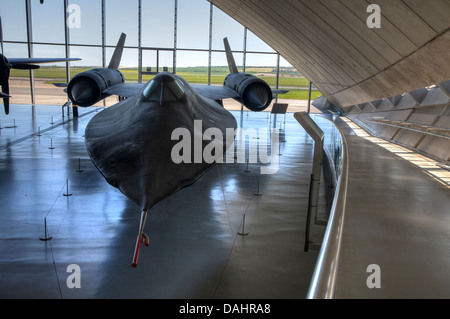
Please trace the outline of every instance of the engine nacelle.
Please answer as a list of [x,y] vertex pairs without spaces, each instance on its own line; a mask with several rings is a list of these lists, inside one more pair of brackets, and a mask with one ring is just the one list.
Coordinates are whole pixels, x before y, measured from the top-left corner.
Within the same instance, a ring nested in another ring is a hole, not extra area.
[[73,77],[68,86],[67,91],[69,97],[73,104],[79,106],[90,106],[111,95],[103,92],[108,88],[114,85],[119,84],[124,82],[124,76],[119,70],[107,68],[96,68],[98,69],[93,69],[80,73]]
[[253,75],[245,73],[230,73],[225,79],[223,85],[237,92],[240,96],[240,102],[249,109],[256,112],[261,111],[265,109],[270,105],[273,98],[272,90],[266,82]]

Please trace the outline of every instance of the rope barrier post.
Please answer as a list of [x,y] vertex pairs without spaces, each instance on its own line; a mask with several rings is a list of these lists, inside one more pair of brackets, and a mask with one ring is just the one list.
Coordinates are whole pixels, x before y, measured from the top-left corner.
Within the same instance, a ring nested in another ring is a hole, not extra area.
[[66,193],[62,195],[68,197],[73,195],[70,193],[69,192],[69,181],[67,178],[66,185]]
[[249,161],[250,160],[246,159],[246,170],[244,172],[248,173],[249,171],[250,173],[249,168]]
[[53,148],[52,137],[51,140],[51,146],[48,148],[52,150],[56,148],[54,146]]
[[242,232],[238,232],[238,235],[242,236],[246,236],[249,234],[245,232],[245,213],[243,216],[242,228]]
[[48,234],[47,225],[46,218],[44,218],[44,226],[45,236],[44,238],[40,237],[39,239],[42,241],[47,241],[52,239],[52,237],[49,237]]
[[257,189],[255,193],[253,194],[256,196],[261,196],[262,194],[260,192],[260,185],[259,176],[257,179]]
[[81,168],[81,158],[79,158],[78,161],[78,169],[75,171],[79,172],[83,172],[83,170]]
[[278,144],[279,148],[278,152],[278,156],[282,156],[281,149],[281,144],[279,140]]

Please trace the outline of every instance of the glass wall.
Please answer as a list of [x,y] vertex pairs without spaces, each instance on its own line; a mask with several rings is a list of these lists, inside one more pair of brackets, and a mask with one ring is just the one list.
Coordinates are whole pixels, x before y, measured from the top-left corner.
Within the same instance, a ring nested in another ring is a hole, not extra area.
[[67,10],[70,42],[71,44],[98,45],[102,44],[102,0],[70,0]]
[[[20,41],[27,42],[26,14],[25,1],[8,1],[2,0],[0,3],[0,15],[2,20],[3,28],[3,37],[4,41]],[[7,27],[9,26],[15,26],[13,27]]]
[[176,10],[177,48],[186,49],[201,49],[208,50],[209,48],[210,3],[205,0],[175,0]]
[[105,9],[105,23],[106,45],[115,46],[122,32],[123,33],[127,34],[126,42],[126,46],[138,47],[138,25],[139,21],[138,16],[138,0],[129,0],[125,1],[121,0],[107,0],[104,5]]
[[142,47],[163,48],[172,48],[174,44],[174,26],[175,16],[174,12],[175,8],[175,1],[147,0],[142,1]]
[[[65,44],[65,28],[64,24],[65,20],[65,14],[64,1],[49,1],[42,6],[39,1],[31,1],[32,23],[32,37],[34,42],[47,43],[54,43]],[[1,10],[1,14],[3,15],[3,10]],[[23,2],[22,0],[17,2]]]
[[[224,50],[224,45],[223,40],[226,36],[228,39],[230,46],[233,51],[243,51],[244,40],[244,27],[226,14],[218,8],[214,7],[213,12],[212,45],[212,50]],[[236,63],[240,63],[240,61],[237,60]]]
[[[182,76],[190,83],[221,85],[229,72],[222,39],[228,38],[239,71],[253,74],[264,79],[273,88],[286,89],[291,92],[280,98],[287,99],[307,99],[309,82],[274,50],[249,30],[206,0],[48,0],[41,4],[40,1],[24,0],[18,1],[0,0],[0,10],[3,22],[4,48],[6,56],[17,57],[28,57],[28,36],[31,35],[31,53],[33,57],[78,57],[83,61],[71,62],[67,72],[65,63],[57,63],[50,65],[42,65],[41,69],[33,72],[36,85],[36,104],[46,104],[45,96],[50,90],[41,90],[42,84],[51,86],[51,82],[66,82],[67,73],[70,77],[89,68],[107,66],[121,33],[125,33],[127,37],[121,63],[121,69],[127,82],[148,81],[156,74],[166,69]],[[21,80],[22,85],[29,76],[29,72],[13,70],[10,81]],[[67,97],[57,91],[57,104],[65,104]],[[31,25],[27,26],[27,8],[28,6]],[[11,103],[20,103],[16,94]],[[315,92],[313,98],[321,93]],[[54,86],[54,90],[62,89]]]

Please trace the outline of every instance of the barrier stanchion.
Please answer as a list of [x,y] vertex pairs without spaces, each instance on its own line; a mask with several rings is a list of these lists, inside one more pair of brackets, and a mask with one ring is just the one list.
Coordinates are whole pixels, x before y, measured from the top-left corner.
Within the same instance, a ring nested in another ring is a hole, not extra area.
[[249,233],[245,232],[245,213],[243,216],[242,229],[242,231],[237,233],[239,234],[237,235],[243,236],[247,236],[248,234]]
[[260,192],[260,185],[259,176],[257,179],[257,188],[255,193],[253,194],[256,196],[261,196],[262,194]]
[[68,197],[73,195],[70,193],[69,192],[69,181],[67,178],[66,185],[66,193],[62,195]]
[[81,158],[79,158],[78,161],[78,169],[75,171],[79,172],[83,172],[83,170],[81,168]]
[[45,233],[43,239],[42,237],[38,238],[42,241],[47,241],[52,239],[51,235],[49,238],[48,234],[47,225],[46,218],[44,218],[44,231]]

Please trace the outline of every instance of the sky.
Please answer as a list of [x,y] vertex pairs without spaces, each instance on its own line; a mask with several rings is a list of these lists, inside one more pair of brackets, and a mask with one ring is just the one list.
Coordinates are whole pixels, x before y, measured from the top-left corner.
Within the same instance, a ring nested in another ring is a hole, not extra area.
[[[65,57],[64,46],[47,45],[50,44],[64,44],[64,23],[68,23],[70,44],[77,44],[85,46],[71,46],[70,53],[71,57],[80,57],[83,61],[71,63],[72,65],[101,66],[101,48],[86,46],[91,45],[101,45],[102,37],[101,0],[69,0],[69,8],[64,8],[64,0],[44,0],[44,5],[38,0],[31,0],[33,41],[46,44],[33,44],[34,57]],[[177,21],[177,67],[190,66],[208,66],[208,53],[182,50],[183,49],[194,49],[207,50],[209,46],[209,31],[210,3],[205,0],[178,0]],[[174,15],[175,0],[142,0],[142,28],[143,66],[156,66],[157,49],[159,49],[159,66],[172,66],[174,41]],[[122,32],[127,34],[126,46],[138,47],[138,0],[106,0],[105,5],[105,37],[106,45],[115,46]],[[3,24],[4,41],[27,41],[25,0],[0,0],[0,13]],[[223,38],[227,36],[232,50],[243,51],[244,27],[214,6],[213,11],[213,23],[212,50],[223,50]],[[276,66],[276,54],[249,54],[246,58],[246,66]],[[267,52],[274,53],[272,49],[248,30],[247,37],[247,51]],[[12,57],[27,57],[27,48],[26,44],[4,43],[5,55]],[[138,62],[138,50],[134,48],[126,48],[123,55],[121,67],[136,67]],[[226,65],[226,58],[223,52],[212,53],[212,65]],[[243,55],[235,52],[235,58],[238,65],[243,65]],[[107,49],[107,63],[114,50]],[[281,59],[281,66],[291,66],[285,60]],[[66,22],[64,15],[67,9],[69,18]]]

